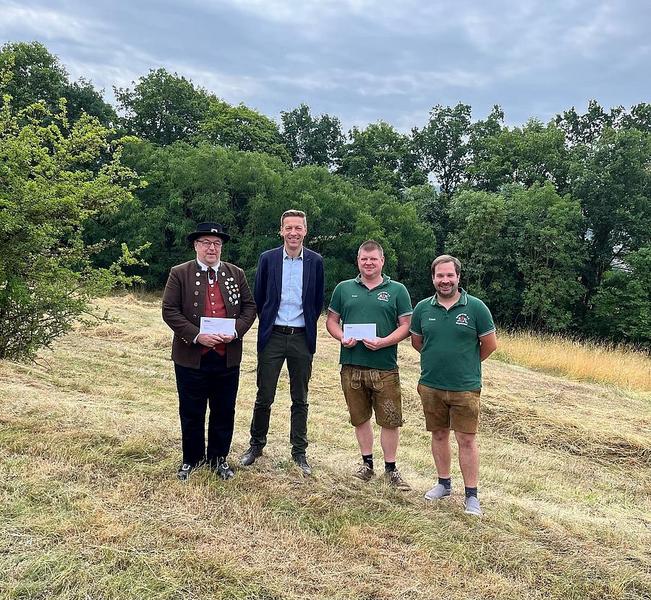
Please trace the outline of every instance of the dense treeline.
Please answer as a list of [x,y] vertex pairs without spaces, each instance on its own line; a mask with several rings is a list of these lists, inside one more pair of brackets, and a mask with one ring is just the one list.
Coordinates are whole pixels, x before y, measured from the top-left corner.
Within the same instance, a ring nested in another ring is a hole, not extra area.
[[[502,325],[581,334],[647,345],[651,343],[651,104],[605,109],[592,100],[584,114],[570,108],[546,124],[534,119],[519,127],[507,127],[502,110],[496,105],[484,120],[473,120],[470,105],[434,106],[425,125],[406,134],[381,121],[345,133],[337,116],[313,115],[306,104],[280,114],[280,124],[244,105],[232,106],[181,76],[158,68],[139,78],[131,88],[115,89],[116,107],[109,106],[87,80],[72,82],[59,60],[38,43],[12,43],[0,50],[2,128],[0,134],[0,253],[5,256],[42,235],[53,216],[62,223],[27,253],[29,268],[39,264],[44,254],[62,260],[75,248],[75,259],[65,267],[72,273],[107,273],[124,280],[114,262],[135,263],[129,249],[139,248],[148,266],[131,266],[150,288],[163,286],[169,267],[190,255],[183,239],[195,221],[218,220],[235,235],[225,257],[241,265],[252,275],[259,252],[278,244],[278,217],[289,207],[305,209],[309,217],[309,246],[325,256],[329,291],[339,279],[353,275],[356,247],[369,236],[382,241],[387,253],[386,272],[407,284],[415,301],[431,293],[427,266],[436,253],[453,252],[465,263],[464,287],[485,299]],[[29,275],[10,261],[0,269],[0,321],[7,312],[11,290]],[[26,158],[15,153],[27,131],[39,131]],[[63,216],[43,203],[54,200],[75,210]],[[59,172],[43,166],[57,155],[63,163]]]

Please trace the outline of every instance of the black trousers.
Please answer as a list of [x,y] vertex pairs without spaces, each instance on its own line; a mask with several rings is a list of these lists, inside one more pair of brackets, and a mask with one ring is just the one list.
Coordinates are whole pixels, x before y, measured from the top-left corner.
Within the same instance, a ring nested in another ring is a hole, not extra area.
[[[235,415],[235,405],[239,382],[239,366],[227,368],[225,359],[213,351],[203,355],[199,370],[175,364],[176,381],[179,398],[179,409],[182,437],[183,463],[196,464],[205,458],[209,461],[213,461],[218,457],[228,455],[232,441]],[[210,409],[208,424],[208,437],[207,450],[205,443],[205,418],[208,405]]]
[[289,374],[291,405],[290,440],[293,456],[304,455],[308,446],[307,431],[308,404],[307,400],[309,380],[311,376],[313,356],[308,349],[304,332],[290,335],[273,332],[263,351],[258,354],[257,383],[258,388],[251,426],[250,446],[260,449],[266,445],[272,404],[275,398],[278,379],[283,364],[286,359]]

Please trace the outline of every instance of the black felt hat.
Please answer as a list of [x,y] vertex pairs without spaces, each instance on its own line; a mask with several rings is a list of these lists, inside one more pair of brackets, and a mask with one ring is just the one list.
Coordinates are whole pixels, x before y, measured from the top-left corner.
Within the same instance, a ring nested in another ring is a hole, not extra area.
[[226,232],[221,224],[210,222],[198,223],[195,231],[186,236],[189,243],[193,243],[198,238],[203,235],[210,235],[219,237],[225,242],[230,240],[230,235]]

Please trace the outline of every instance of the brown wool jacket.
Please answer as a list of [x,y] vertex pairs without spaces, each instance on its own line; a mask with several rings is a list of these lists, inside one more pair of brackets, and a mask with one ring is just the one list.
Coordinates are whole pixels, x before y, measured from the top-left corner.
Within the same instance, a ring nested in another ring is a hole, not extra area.
[[[199,333],[200,318],[204,315],[204,309],[207,281],[207,275],[194,260],[172,267],[165,289],[162,302],[162,315],[165,322],[173,331],[172,360],[179,365],[191,368],[199,368],[201,359],[201,345],[192,342]],[[237,338],[226,345],[226,361],[228,367],[239,365],[242,357],[242,338],[252,325],[256,316],[256,307],[243,270],[233,264],[222,261],[218,270],[217,281],[226,307],[227,317],[236,319]]]

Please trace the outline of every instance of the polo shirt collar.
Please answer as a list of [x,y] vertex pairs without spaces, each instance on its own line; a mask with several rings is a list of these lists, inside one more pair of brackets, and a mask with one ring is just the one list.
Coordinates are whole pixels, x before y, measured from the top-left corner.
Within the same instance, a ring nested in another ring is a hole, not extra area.
[[301,250],[299,254],[295,257],[290,257],[287,252],[284,246],[283,247],[283,260],[288,259],[295,259],[299,258],[303,261],[303,247],[301,247]]
[[[376,289],[385,285],[390,281],[390,277],[386,275],[383,274],[383,281],[379,285],[372,289]],[[363,282],[362,279],[361,274],[359,274],[355,277],[354,281],[359,284],[365,287],[366,287]]]
[[[201,270],[202,271],[207,271],[209,267],[203,263],[198,259],[195,259]],[[221,261],[217,261],[219,262],[211,268],[213,268],[217,270],[219,269],[221,265]]]
[[[468,304],[467,296],[467,292],[463,288],[459,288],[461,294],[459,299],[449,310],[457,306],[464,306]],[[431,305],[436,306],[441,306],[438,301],[437,294],[435,293],[432,298]]]

